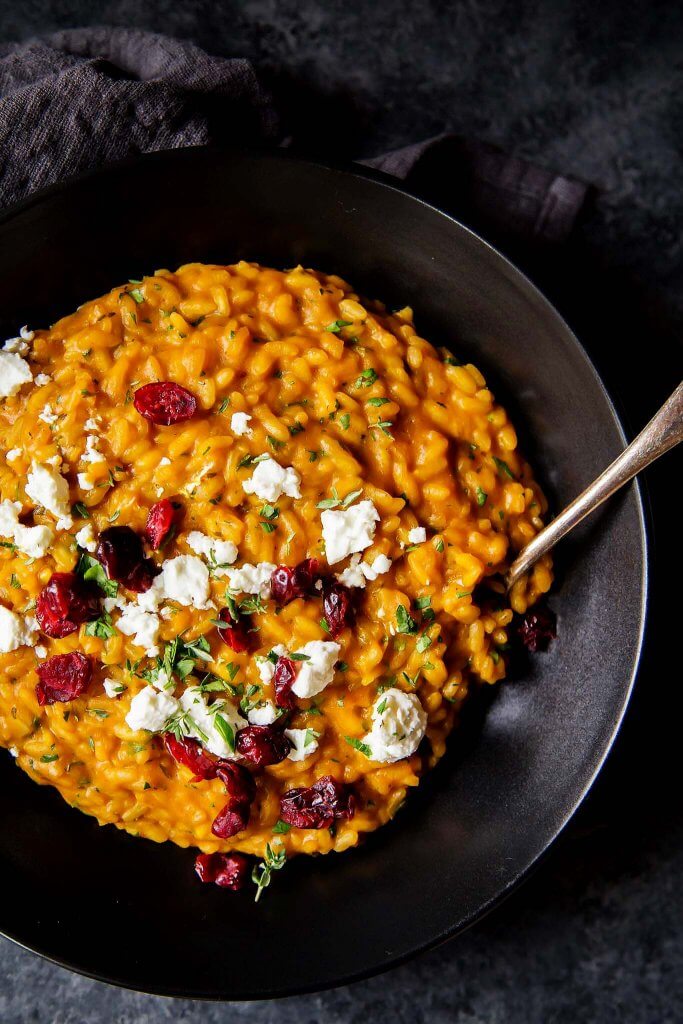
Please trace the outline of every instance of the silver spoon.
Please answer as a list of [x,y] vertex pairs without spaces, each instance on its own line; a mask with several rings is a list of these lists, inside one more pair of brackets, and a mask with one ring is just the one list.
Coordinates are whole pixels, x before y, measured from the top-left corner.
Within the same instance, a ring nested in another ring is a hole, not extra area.
[[683,440],[683,383],[681,383],[643,430],[607,468],[547,526],[543,529],[521,551],[510,567],[504,578],[508,591],[522,575],[528,572],[538,559],[548,551],[590,513],[636,475],[670,449]]

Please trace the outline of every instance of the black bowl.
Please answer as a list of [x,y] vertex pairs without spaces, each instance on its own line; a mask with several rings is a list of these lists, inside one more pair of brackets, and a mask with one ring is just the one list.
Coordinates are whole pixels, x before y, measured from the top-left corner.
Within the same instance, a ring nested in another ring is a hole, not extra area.
[[[147,992],[226,999],[270,997],[332,986],[379,971],[458,932],[490,908],[525,875],[577,808],[606,756],[628,700],[641,645],[646,593],[646,545],[639,491],[632,486],[566,541],[559,552],[559,580],[553,600],[561,635],[549,654],[539,655],[520,678],[500,688],[484,715],[474,705],[469,723],[452,737],[450,753],[391,824],[345,855],[295,860],[255,906],[251,893],[233,895],[195,881],[191,852],[130,837],[70,809],[51,788],[38,787],[14,767],[8,754],[0,756],[0,876],[5,880],[0,909],[1,931],[18,942],[79,972]],[[7,214],[0,223],[0,327],[8,336],[23,323],[41,326],[127,278],[190,261],[232,262],[242,257],[281,267],[301,263],[345,276],[362,294],[415,308],[417,328],[433,342],[474,359],[512,414],[531,458],[557,509],[574,496],[620,451],[625,438],[606,391],[582,348],[554,310],[518,271],[484,242],[449,217],[406,194],[381,175],[324,167],[278,155],[247,155],[198,149],[155,154],[43,193]]]

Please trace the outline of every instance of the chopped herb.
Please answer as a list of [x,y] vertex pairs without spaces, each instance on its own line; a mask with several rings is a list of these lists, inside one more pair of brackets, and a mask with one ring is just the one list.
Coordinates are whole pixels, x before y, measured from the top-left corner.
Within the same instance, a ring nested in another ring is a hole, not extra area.
[[312,744],[319,738],[320,734],[313,729],[307,728],[304,738],[304,748]]
[[319,621],[319,625],[324,632],[329,633],[331,632],[330,628],[325,618],[321,618]]
[[288,655],[291,660],[298,661],[310,661],[310,656],[297,652],[293,652]]
[[10,577],[10,586],[16,589],[20,589],[21,585],[16,575],[13,572]]
[[427,650],[432,644],[432,640],[428,634],[424,633],[418,637],[416,644],[416,650],[421,653]]
[[77,502],[72,505],[71,510],[72,515],[77,517],[84,518],[90,518],[90,514],[88,509],[82,502]]
[[294,424],[289,426],[288,429],[291,436],[294,436],[304,431],[304,427],[301,423],[297,422]]
[[136,285],[142,284],[144,280],[140,279],[128,279],[128,283]]
[[344,499],[340,499],[336,488],[332,488],[332,498],[323,500],[315,506],[320,509],[332,509],[341,506],[342,510],[348,508],[362,493],[362,489],[355,490],[346,495]]
[[128,292],[137,304],[141,304],[144,300],[144,296],[142,292],[139,288],[133,288]]
[[275,531],[276,527],[277,529],[276,524],[269,522],[262,521],[260,524],[262,528],[265,532],[269,534]]
[[386,697],[381,702],[377,707],[376,710],[378,714],[382,714],[386,710],[388,702]]
[[338,319],[327,325],[324,329],[325,331],[333,333],[339,333],[342,328],[349,326],[353,323],[342,319]]
[[108,613],[103,612],[100,617],[87,623],[85,627],[85,634],[103,639],[108,639],[116,635],[118,630],[113,626],[111,617]]
[[120,510],[117,510],[108,520],[109,523],[113,523],[117,520],[120,515]]
[[50,763],[58,760],[59,756],[57,753],[52,753],[50,754],[45,754],[41,756],[40,761],[44,763]]
[[266,844],[266,852],[264,860],[254,867],[251,878],[257,889],[255,896],[255,902],[258,902],[264,889],[270,885],[271,881],[272,872],[283,868],[286,862],[286,854],[284,850],[276,852],[273,851],[270,844]]
[[218,411],[220,414],[224,413],[230,405],[230,398],[227,396],[222,399]]
[[356,738],[345,735],[344,739],[349,745],[363,754],[368,758],[372,758],[372,753],[371,749],[367,744]]
[[463,598],[467,596],[469,596],[474,592],[471,590],[467,590],[463,591],[460,591],[456,592],[456,597],[459,598]]
[[500,472],[506,475],[511,479],[516,479],[510,468],[508,464],[503,460],[493,455],[493,460],[497,467]]
[[103,719],[108,718],[110,713],[103,709],[99,708],[88,708],[88,713],[96,717]]
[[435,549],[440,553],[444,551],[444,543],[442,537],[437,537],[434,543]]
[[285,446],[286,442],[281,441],[270,435],[267,435],[267,440],[268,442],[274,450],[279,450]]
[[389,428],[393,427],[393,421],[383,420],[379,420],[370,426],[373,428],[378,428],[388,437],[393,440],[393,436]]
[[336,669],[341,672],[345,672],[347,671],[349,666],[348,665],[345,661],[339,661],[338,663],[337,661]]
[[343,430],[348,430],[350,423],[350,414],[346,413],[339,417],[339,423]]
[[322,453],[321,451],[311,450],[307,450],[309,454],[309,463],[312,463],[316,461],[321,457]]
[[285,834],[289,832],[292,826],[290,824],[279,819],[274,825],[272,830],[274,834]]
[[380,407],[385,404],[389,403],[389,399],[385,397],[376,397],[368,399],[367,404],[374,407]]
[[423,610],[431,607],[431,596],[422,596],[424,597],[417,598],[414,602],[416,609]]
[[500,661],[500,655],[497,650],[492,649],[490,652],[490,655],[493,661],[496,666]]
[[214,718],[216,729],[224,740],[232,753],[235,751],[235,733],[233,728],[227,719],[216,711]]
[[357,389],[371,386],[378,378],[377,372],[373,368],[369,368],[362,371],[355,381],[353,387]]
[[280,513],[278,508],[268,503],[265,503],[260,510],[260,515],[269,520],[276,519]]
[[410,615],[407,609],[404,605],[399,605],[396,611],[397,632],[404,634],[413,633],[417,631],[417,623]]
[[476,492],[476,497],[477,504],[480,508],[485,504],[488,498],[488,494],[478,485]]
[[102,589],[107,597],[115,597],[118,592],[118,583],[112,580],[109,580],[102,565],[94,558],[83,551],[80,556],[76,571],[83,579],[87,581],[92,580]]

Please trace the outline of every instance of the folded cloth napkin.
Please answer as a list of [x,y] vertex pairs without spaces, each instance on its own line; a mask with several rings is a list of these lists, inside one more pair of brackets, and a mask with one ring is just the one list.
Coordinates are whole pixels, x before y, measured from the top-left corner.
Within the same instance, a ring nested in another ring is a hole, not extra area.
[[[0,207],[6,207],[41,188],[110,162],[148,151],[238,140],[244,146],[282,143],[281,119],[271,96],[262,88],[248,60],[211,56],[190,42],[133,29],[98,27],[59,32],[27,43],[0,46]],[[542,169],[486,144],[447,134],[365,162],[405,181],[412,190],[496,238],[550,242],[562,241],[570,232],[587,195],[585,184]]]

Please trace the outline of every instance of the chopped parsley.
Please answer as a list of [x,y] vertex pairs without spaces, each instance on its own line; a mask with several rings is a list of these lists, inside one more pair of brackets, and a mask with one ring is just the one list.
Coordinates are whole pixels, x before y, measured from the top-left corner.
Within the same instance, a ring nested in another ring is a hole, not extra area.
[[368,399],[367,404],[374,407],[380,407],[385,404],[389,403],[389,399],[385,397],[376,397]]
[[351,326],[352,322],[341,319],[337,319],[325,327],[324,330],[331,333],[339,333],[343,327]]
[[407,634],[414,633],[417,631],[417,622],[412,618],[407,609],[404,605],[399,605],[396,612],[397,633]]
[[235,731],[227,719],[217,711],[213,715],[216,729],[220,735],[225,741],[231,752],[235,752]]
[[289,832],[292,826],[286,822],[279,819],[273,827],[272,832],[275,834],[285,834]]
[[40,761],[43,763],[50,763],[58,760],[59,756],[57,753],[48,753],[50,754],[45,754],[41,756]]
[[348,736],[344,736],[345,741],[352,747],[363,754],[368,758],[372,758],[372,752],[369,745],[356,738]]
[[21,585],[16,575],[13,572],[10,577],[10,586],[16,589],[20,589]]
[[422,633],[418,638],[416,644],[416,650],[421,653],[425,651],[430,647],[432,643],[432,638],[426,633]]
[[340,499],[338,494],[336,488],[332,488],[332,493],[333,497],[329,499],[324,499],[315,505],[319,509],[332,509],[341,506],[342,509],[346,509],[350,505],[362,494],[362,489],[355,490],[346,495],[345,499]]
[[113,625],[111,617],[108,613],[104,612],[98,618],[88,622],[85,627],[85,634],[103,639],[108,639],[116,635],[118,631]]
[[141,304],[144,300],[144,296],[140,288],[132,288],[128,292],[137,304]]
[[267,440],[268,442],[274,450],[279,450],[285,446],[286,442],[277,439],[271,435],[267,435]]
[[377,380],[378,375],[375,369],[371,368],[367,368],[361,372],[355,381],[353,387],[357,389],[369,387]]
[[350,413],[345,413],[339,417],[339,423],[343,430],[348,430],[350,423]]
[[218,414],[224,414],[230,405],[230,398],[226,395],[222,400],[218,409]]
[[485,504],[488,498],[488,494],[478,485],[476,492],[476,497],[477,504],[480,508]]
[[87,519],[91,517],[88,508],[81,502],[75,502],[71,508],[71,512],[73,516]]
[[515,475],[513,474],[508,464],[503,460],[493,455],[493,460],[498,470],[501,474],[506,475],[511,479],[515,480]]
[[107,597],[115,597],[118,592],[118,582],[108,579],[103,567],[99,561],[85,552],[82,552],[79,559],[76,569],[77,574],[87,581],[93,581],[101,588]]
[[444,543],[442,537],[437,537],[434,542],[435,549],[441,554],[444,550]]

